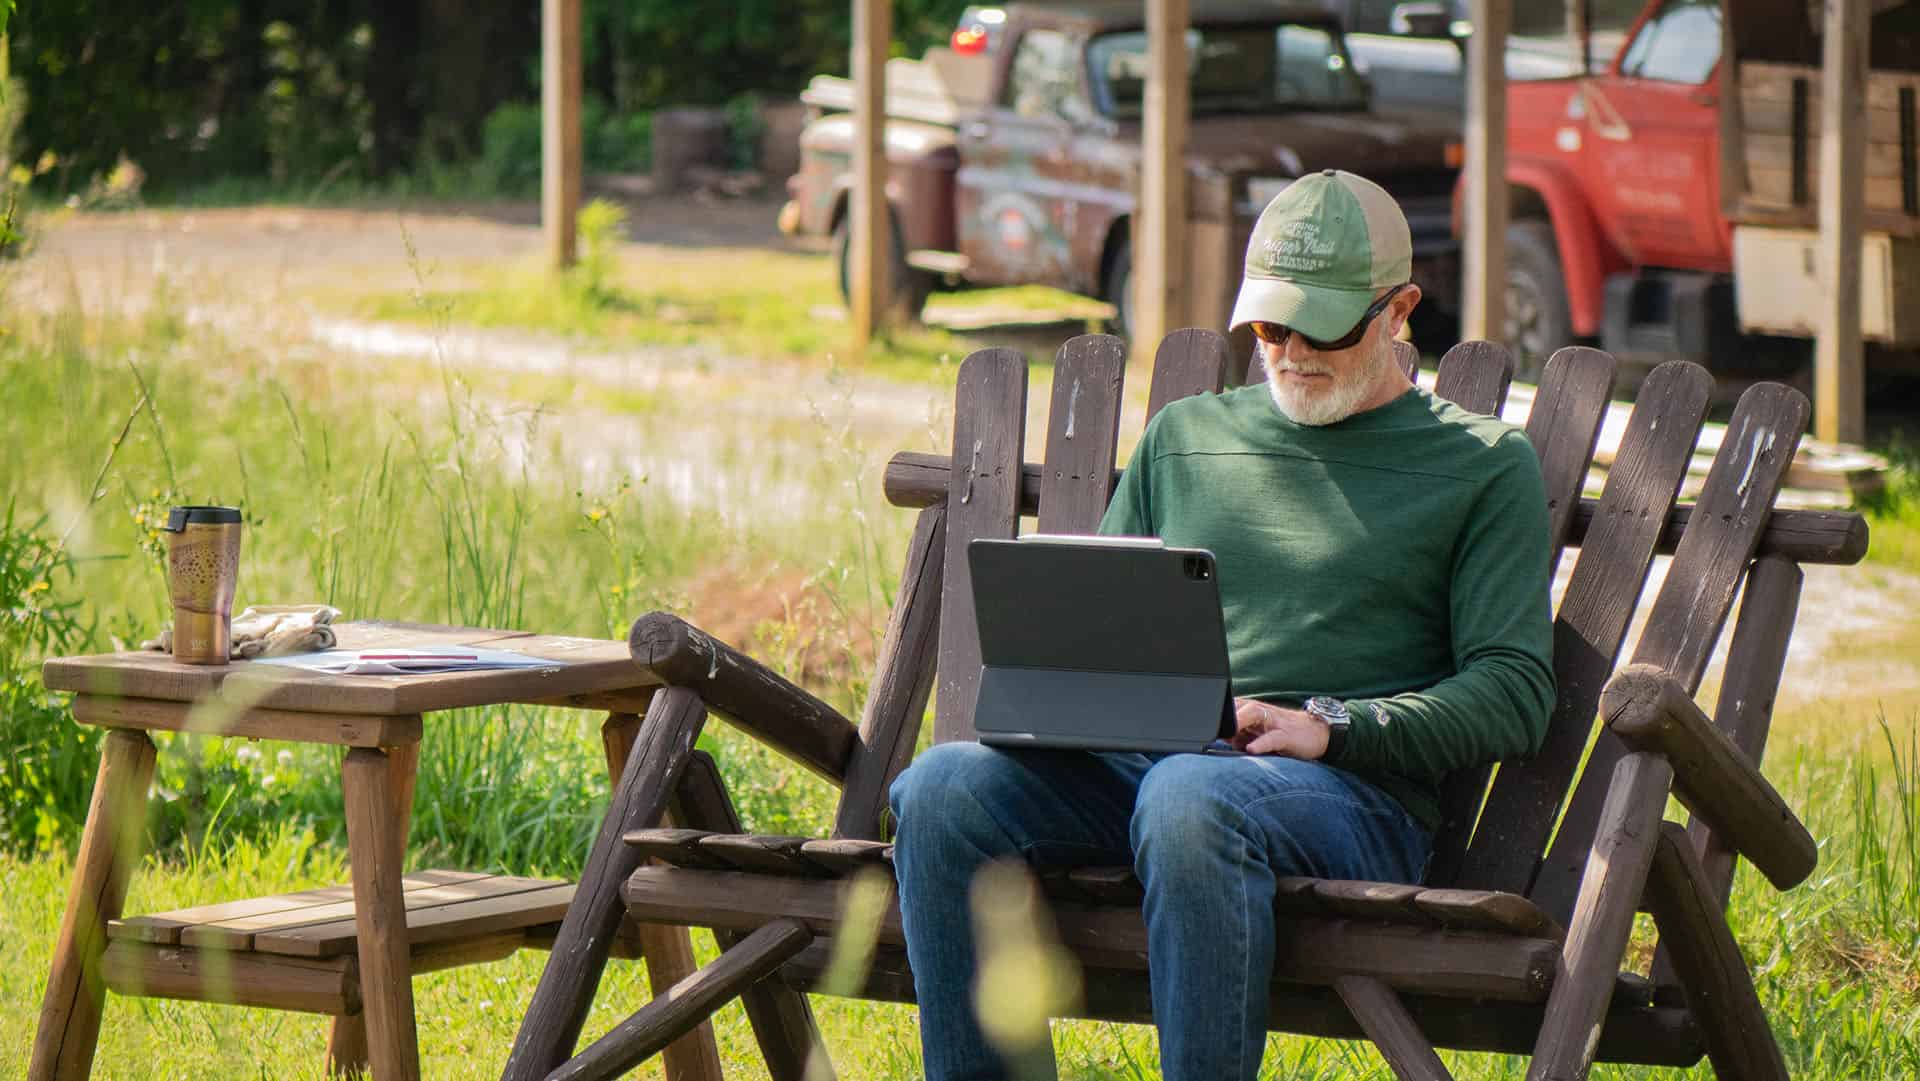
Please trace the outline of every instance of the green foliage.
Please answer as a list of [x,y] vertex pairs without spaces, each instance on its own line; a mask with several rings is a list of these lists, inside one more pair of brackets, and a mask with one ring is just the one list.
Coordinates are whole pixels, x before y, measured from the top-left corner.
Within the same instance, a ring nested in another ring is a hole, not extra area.
[[747,92],[733,97],[726,102],[725,110],[729,164],[733,169],[751,169],[759,160],[759,146],[765,126],[761,113],[763,102],[762,94]]
[[45,518],[24,524],[17,520],[15,503],[9,502],[0,524],[0,749],[0,852],[25,853],[74,841],[84,820],[98,744],[98,730],[74,725],[59,697],[46,693],[41,685],[37,665],[45,657],[73,651],[90,639],[90,628],[82,623],[69,590],[74,566],[68,551],[45,532]]
[[[516,102],[538,94],[540,40],[537,5],[304,4],[291,0],[205,0],[158,6],[127,0],[63,0],[22,7],[13,20],[10,50],[15,71],[37,106],[25,120],[26,153],[58,152],[63,165],[48,185],[59,194],[83,189],[125,156],[147,171],[163,193],[235,177],[326,189],[482,160],[501,192],[524,194],[538,174],[537,125]],[[733,104],[735,165],[749,164],[755,134],[742,118],[746,94],[794,97],[813,73],[846,73],[852,9],[844,0],[748,0],[722,5],[643,0],[587,0],[583,18],[585,156],[592,171],[629,171],[646,168],[648,115],[672,104]],[[965,0],[896,0],[894,53],[915,54],[949,34]]]
[[1883,450],[1891,465],[1883,487],[1863,502],[1871,527],[1869,558],[1877,562],[1920,573],[1920,445],[1907,436],[1897,434]]
[[594,199],[581,210],[577,218],[578,262],[568,273],[567,284],[580,293],[587,303],[598,306],[618,305],[622,300],[617,285],[619,246],[624,242],[627,211],[621,206],[603,199]]
[[[532,195],[538,193],[542,168],[542,117],[539,103],[506,103],[491,111],[485,122],[478,170],[485,184],[504,195]],[[598,96],[586,96],[582,108],[583,165],[589,173],[618,173],[644,171],[650,164],[651,114],[644,112],[630,113],[610,108]]]

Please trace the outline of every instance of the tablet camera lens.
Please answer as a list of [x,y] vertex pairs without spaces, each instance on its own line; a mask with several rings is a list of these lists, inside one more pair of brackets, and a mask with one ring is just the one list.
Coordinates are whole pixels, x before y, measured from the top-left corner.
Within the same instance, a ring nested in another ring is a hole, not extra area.
[[1212,575],[1212,567],[1210,561],[1204,558],[1196,556],[1190,556],[1185,561],[1185,573],[1191,579],[1197,581],[1208,581]]

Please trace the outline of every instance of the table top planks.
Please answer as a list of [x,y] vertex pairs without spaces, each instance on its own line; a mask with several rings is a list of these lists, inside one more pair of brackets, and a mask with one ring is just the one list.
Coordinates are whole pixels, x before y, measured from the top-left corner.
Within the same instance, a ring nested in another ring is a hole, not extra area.
[[658,682],[632,661],[627,642],[493,629],[376,621],[337,624],[338,649],[359,649],[437,645],[468,645],[511,650],[555,662],[551,667],[412,675],[337,675],[242,661],[222,666],[184,665],[157,651],[137,651],[49,659],[42,669],[47,688],[95,696],[183,702],[223,702],[237,709],[264,709],[362,716],[410,715],[462,707],[519,702],[540,702],[642,689]]

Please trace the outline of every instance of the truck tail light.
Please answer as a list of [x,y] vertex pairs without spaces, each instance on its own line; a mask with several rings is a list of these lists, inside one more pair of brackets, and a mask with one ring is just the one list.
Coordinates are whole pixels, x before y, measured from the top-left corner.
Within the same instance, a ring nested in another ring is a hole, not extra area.
[[956,29],[951,38],[951,47],[955,53],[966,56],[977,55],[985,51],[988,43],[988,33],[983,26],[974,25]]
[[1445,166],[1449,168],[1461,168],[1464,164],[1464,146],[1462,142],[1456,141],[1450,141],[1445,144],[1443,153]]

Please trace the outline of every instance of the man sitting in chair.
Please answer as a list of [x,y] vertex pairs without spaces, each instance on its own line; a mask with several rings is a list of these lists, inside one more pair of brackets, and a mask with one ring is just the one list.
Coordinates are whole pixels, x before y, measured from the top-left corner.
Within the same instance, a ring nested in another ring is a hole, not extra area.
[[1023,858],[1037,865],[1132,864],[1144,886],[1153,1010],[1168,1081],[1255,1079],[1263,1050],[1275,942],[1274,883],[1281,875],[1418,883],[1426,870],[1446,773],[1538,750],[1553,703],[1547,503],[1536,457],[1520,430],[1454,406],[1411,384],[1393,359],[1393,339],[1422,296],[1410,279],[1411,236],[1403,214],[1385,190],[1353,174],[1330,171],[1296,180],[1263,210],[1250,243],[1232,325],[1251,325],[1267,374],[1266,384],[1173,402],[1147,428],[1100,527],[1104,534],[1149,535],[1215,552],[1236,700],[1238,756],[1000,750],[961,742],[934,747],[901,775],[891,790],[901,908],[920,1010],[926,1074],[935,1081],[1006,1076],[1007,1066],[984,1037],[972,1005],[976,953],[963,902],[977,868],[995,858]]

